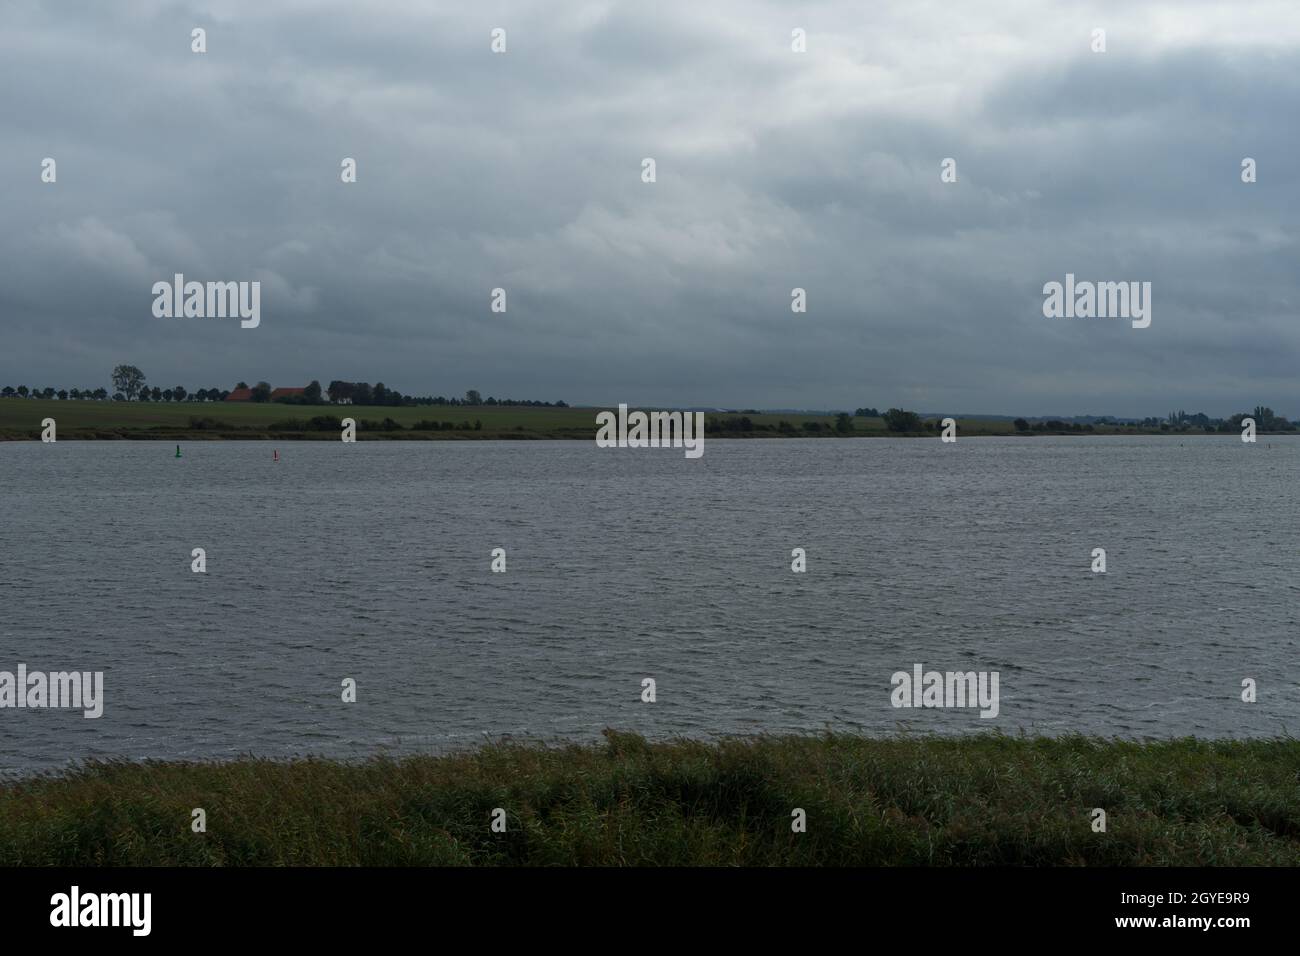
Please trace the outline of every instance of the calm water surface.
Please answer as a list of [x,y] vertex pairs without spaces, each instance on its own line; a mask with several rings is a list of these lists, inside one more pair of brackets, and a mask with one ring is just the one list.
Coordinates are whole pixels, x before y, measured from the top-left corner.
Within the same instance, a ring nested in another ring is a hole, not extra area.
[[[1297,652],[1300,440],[1038,437],[1033,439],[708,441],[703,459],[688,462],[679,450],[599,449],[589,442],[205,443],[168,444],[149,442],[0,443],[0,670],[104,670],[105,714],[95,721],[65,710],[0,709],[0,769],[22,773],[92,757],[211,758],[312,753],[343,757],[461,748],[490,737],[592,740],[607,725],[660,737],[788,731],[1082,733],[1125,736],[1274,736],[1300,728]],[[992,721],[967,711],[892,708],[890,675],[919,663],[937,670],[999,670],[1002,712]],[[1108,550],[1108,574],[1089,572],[1093,547]],[[790,572],[792,548],[807,549],[808,573]],[[208,573],[190,572],[192,548],[206,548]],[[640,703],[642,678],[657,680],[657,703]],[[507,573],[490,573],[490,551],[507,550]],[[341,703],[341,680],[356,679],[358,702]],[[1242,703],[1241,680],[1255,678],[1260,700]]]

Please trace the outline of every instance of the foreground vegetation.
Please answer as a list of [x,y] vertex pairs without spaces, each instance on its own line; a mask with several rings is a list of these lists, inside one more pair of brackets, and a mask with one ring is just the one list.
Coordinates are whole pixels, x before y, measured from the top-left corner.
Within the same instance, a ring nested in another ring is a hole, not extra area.
[[[503,406],[318,406],[244,402],[133,402],[11,399],[0,400],[0,440],[39,440],[44,418],[55,419],[58,439],[155,439],[167,441],[218,439],[339,440],[341,418],[352,417],[358,424],[357,440],[386,439],[594,439],[597,429],[594,408]],[[891,430],[883,417],[817,415],[792,413],[712,412],[706,414],[706,436],[734,438],[791,437],[810,438],[912,436],[934,437],[939,434],[937,421],[918,419],[905,430]],[[1032,431],[1019,430],[1011,420],[957,419],[961,437],[1049,434],[1161,434],[1163,429],[1104,425],[1072,426],[1062,422],[1035,423]]]
[[[1224,742],[1189,739],[1142,743],[1082,738],[867,738],[839,735],[649,744],[638,736],[608,731],[601,746],[491,745],[470,754],[347,764],[311,759],[283,763],[250,759],[224,763],[105,763],[0,787],[0,865],[1214,865],[1300,865],[1300,742],[1290,739]],[[506,833],[493,832],[489,822],[498,806],[506,812]],[[1107,832],[1092,831],[1093,807],[1107,811]],[[206,833],[191,832],[192,809],[206,811]],[[793,809],[806,811],[806,833],[791,832]]]

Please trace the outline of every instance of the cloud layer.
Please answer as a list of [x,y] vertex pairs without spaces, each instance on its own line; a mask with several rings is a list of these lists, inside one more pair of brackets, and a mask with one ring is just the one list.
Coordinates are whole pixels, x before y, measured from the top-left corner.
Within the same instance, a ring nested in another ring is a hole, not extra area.
[[[572,402],[826,408],[895,405],[949,412],[1162,414],[1176,407],[1222,415],[1261,403],[1300,417],[1296,133],[1300,104],[1300,9],[1290,2],[1095,3],[751,2],[274,3],[234,0],[217,6],[146,1],[127,4],[9,2],[0,34],[0,169],[5,227],[0,232],[0,384],[100,386],[118,361],[138,364],[154,382],[231,387],[236,380],[369,379],[413,393],[487,393]],[[1153,325],[1043,318],[1041,286],[1070,272],[1082,279],[1152,281]],[[262,324],[153,318],[151,285],[179,271],[196,280],[262,280]],[[508,313],[489,312],[490,289],[508,290]],[[807,289],[808,314],[790,313],[791,288]],[[190,53],[190,30],[207,29],[208,53]],[[358,183],[340,183],[342,158],[357,159]],[[56,158],[58,183],[40,182],[40,161]],[[507,54],[489,51],[492,28],[507,30]],[[1258,183],[1240,182],[1244,156],[1258,161]],[[957,160],[958,183],[939,182],[944,157]],[[656,158],[658,182],[641,182],[641,158]],[[792,29],[807,30],[807,53],[791,52]],[[1093,29],[1106,29],[1107,53],[1090,51]]]

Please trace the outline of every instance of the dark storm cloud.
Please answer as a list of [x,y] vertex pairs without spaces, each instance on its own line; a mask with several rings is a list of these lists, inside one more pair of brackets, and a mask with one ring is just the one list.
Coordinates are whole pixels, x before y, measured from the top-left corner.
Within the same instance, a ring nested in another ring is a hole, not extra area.
[[[823,407],[902,404],[934,411],[1158,414],[1177,407],[1223,414],[1262,402],[1298,415],[1295,122],[1300,100],[1300,19],[1289,4],[1259,5],[1245,23],[1230,3],[1104,4],[1051,11],[1020,2],[960,5],[823,3],[137,4],[8,3],[0,14],[0,161],[5,229],[0,234],[0,384],[101,385],[116,362],[139,364],[154,382],[198,387],[265,378],[281,385],[334,377],[382,380],[406,392],[504,394],[581,402]],[[263,281],[262,324],[152,318],[150,286],[178,272],[195,279]],[[1153,324],[1042,318],[1042,286],[1069,271],[1082,279],[1152,281]],[[508,314],[489,313],[489,291],[499,285],[509,292]],[[1260,182],[1240,183],[1241,157],[1259,160]],[[358,159],[358,184],[338,182],[342,157]],[[208,29],[208,54],[189,53],[192,27]],[[508,30],[509,53],[489,53],[489,30]],[[809,313],[790,313],[790,289],[808,289]],[[58,184],[38,181],[43,156],[58,160]],[[939,183],[940,160],[957,159],[959,183]],[[791,28],[808,30],[808,53],[790,53]],[[640,183],[643,156],[658,160],[658,183]],[[1108,52],[1089,52],[1092,28],[1107,28]]]

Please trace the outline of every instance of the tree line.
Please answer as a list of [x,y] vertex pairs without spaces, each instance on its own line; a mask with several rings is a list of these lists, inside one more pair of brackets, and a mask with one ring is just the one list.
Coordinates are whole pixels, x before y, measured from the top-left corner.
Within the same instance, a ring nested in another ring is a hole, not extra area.
[[[333,380],[324,391],[332,403],[344,402],[361,405],[452,406],[510,406],[567,408],[568,404],[563,401],[549,402],[536,400],[500,399],[490,396],[485,399],[478,390],[468,390],[463,398],[439,396],[409,396],[386,386],[381,382],[372,386],[368,383]],[[324,402],[307,400],[302,404],[321,404]],[[295,403],[291,398],[287,403]],[[312,385],[319,387],[314,381]]]
[[[468,390],[463,398],[454,397],[406,395],[381,383],[355,382],[336,380],[323,389],[319,381],[312,380],[300,393],[272,398],[273,388],[263,380],[251,386],[241,380],[235,390],[249,389],[251,401],[303,405],[347,404],[390,406],[510,406],[567,408],[567,403],[488,397],[484,399],[478,390]],[[179,385],[166,388],[148,385],[144,373],[133,365],[117,365],[112,372],[113,393],[104,387],[80,389],[30,388],[26,385],[6,386],[0,390],[0,397],[7,398],[149,402],[223,402],[233,393],[230,389],[203,388],[193,391]]]
[[[1138,421],[1123,421],[1107,416],[1098,417],[1094,422],[1067,422],[1056,419],[1014,419],[1013,426],[1017,432],[1095,432],[1094,424],[1117,428],[1157,428],[1164,432],[1184,433],[1198,429],[1207,433],[1229,433],[1241,431],[1243,418],[1254,418],[1258,430],[1271,432],[1296,431],[1297,425],[1274,413],[1271,408],[1259,405],[1251,412],[1236,413],[1224,419],[1211,418],[1203,413],[1189,414],[1182,411],[1171,413],[1166,420],[1152,417]],[[941,419],[925,420],[918,413],[898,408],[891,408],[880,415],[889,431],[899,433],[926,431],[936,432],[942,429]],[[837,421],[838,431],[851,430],[851,423]],[[859,416],[874,409],[859,409],[854,413]]]
[[[1259,431],[1270,432],[1297,431],[1297,425],[1286,418],[1275,414],[1270,407],[1258,405],[1252,411],[1235,413],[1225,418],[1213,418],[1203,413],[1171,412],[1166,418],[1148,417],[1138,421],[1122,421],[1106,416],[1097,419],[1096,424],[1119,428],[1137,428],[1158,429],[1163,432],[1182,433],[1201,431],[1208,434],[1221,433],[1240,433],[1244,418],[1253,418]],[[1092,431],[1092,424],[1068,423],[1053,419],[1031,421],[1018,417],[1012,424],[1018,432],[1042,431]]]

